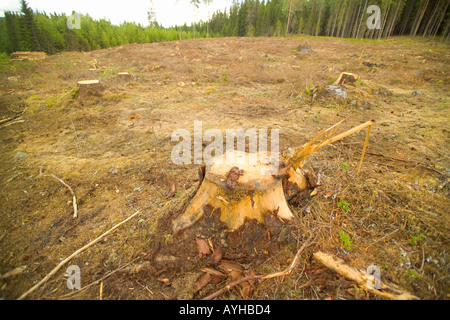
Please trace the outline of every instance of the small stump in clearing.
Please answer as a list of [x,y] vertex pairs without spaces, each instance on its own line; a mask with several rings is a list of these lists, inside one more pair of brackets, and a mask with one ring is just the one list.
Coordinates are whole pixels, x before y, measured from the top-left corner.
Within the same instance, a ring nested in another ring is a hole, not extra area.
[[131,79],[131,75],[127,72],[122,72],[118,73],[119,80],[120,79],[124,81],[127,81]]
[[103,85],[101,84],[99,80],[85,80],[83,81],[78,81],[79,93],[80,96],[95,95],[101,95],[101,93],[104,89]]
[[340,74],[339,78],[335,81],[334,86],[347,84],[351,84],[355,82],[359,79],[359,76],[355,74],[351,73],[344,72]]
[[[215,209],[220,209],[220,221],[224,222],[230,230],[236,230],[243,225],[246,219],[251,220],[264,224],[266,214],[272,214],[282,220],[290,220],[294,218],[285,198],[282,183],[282,178],[288,170],[287,164],[276,156],[257,154],[250,154],[243,152],[233,151],[213,159],[211,164],[206,167],[204,177],[198,190],[183,214],[173,221],[173,229],[175,233],[191,226],[203,216],[205,207],[211,207]],[[306,186],[306,179],[299,183]],[[299,176],[300,181],[304,177]]]

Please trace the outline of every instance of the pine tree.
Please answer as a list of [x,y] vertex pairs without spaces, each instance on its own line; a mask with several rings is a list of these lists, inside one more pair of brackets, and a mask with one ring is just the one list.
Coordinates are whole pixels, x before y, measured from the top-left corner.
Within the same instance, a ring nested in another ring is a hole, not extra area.
[[22,11],[23,15],[23,33],[27,43],[26,45],[30,50],[37,51],[41,51],[41,46],[39,40],[37,29],[34,19],[34,14],[31,8],[30,8],[25,0],[21,0]]

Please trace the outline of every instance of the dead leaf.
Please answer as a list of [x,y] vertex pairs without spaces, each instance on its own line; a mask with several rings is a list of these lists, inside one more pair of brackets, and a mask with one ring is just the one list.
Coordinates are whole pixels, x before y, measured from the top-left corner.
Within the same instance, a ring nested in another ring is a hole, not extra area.
[[242,258],[246,256],[246,254],[242,253],[234,253],[226,252],[224,255],[225,258],[228,259],[232,260],[237,259],[238,259]]
[[226,275],[223,273],[219,271],[208,267],[204,267],[203,269],[202,267],[202,271],[203,271],[212,275],[219,277],[226,278]]
[[219,243],[218,244],[214,246],[213,254],[211,258],[211,260],[212,264],[216,264],[220,262],[223,256],[223,250]]
[[243,266],[238,263],[233,261],[223,260],[222,260],[218,267],[220,269],[228,273],[229,272],[232,270],[244,271],[245,269]]
[[203,288],[209,283],[212,278],[212,277],[209,273],[205,273],[197,282],[195,282],[193,286],[194,292],[195,293],[202,289]]
[[206,255],[211,253],[210,248],[207,241],[203,239],[197,238],[196,239],[197,246],[198,250],[200,259],[201,257],[202,259],[203,255]]
[[[254,280],[250,280],[250,281],[243,282],[241,286],[242,286],[242,295],[244,299],[248,299],[251,297],[254,290],[255,289]],[[245,276],[256,276],[256,272],[254,270],[250,270],[250,271],[244,273]]]
[[230,276],[229,280],[233,281],[233,282],[241,279],[245,276],[244,275],[241,271],[235,269],[231,269],[233,270],[230,270]]
[[328,192],[325,192],[324,196],[326,197],[324,198],[328,198],[333,196],[334,192],[330,191],[326,191]]

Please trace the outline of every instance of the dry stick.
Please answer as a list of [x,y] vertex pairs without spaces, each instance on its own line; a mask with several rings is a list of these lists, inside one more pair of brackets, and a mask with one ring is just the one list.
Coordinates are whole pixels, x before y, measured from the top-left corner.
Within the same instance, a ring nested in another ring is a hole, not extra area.
[[335,257],[319,251],[313,254],[313,258],[326,267],[351,280],[357,282],[360,288],[371,293],[383,298],[391,300],[418,300],[419,298],[406,291],[403,290],[393,284],[387,284],[380,281],[380,289],[375,289],[372,285],[368,285],[368,281],[370,284],[372,281],[371,277],[368,273],[358,270],[355,268],[346,264],[342,259]]
[[[373,121],[369,121],[333,137],[331,137],[337,129],[337,128],[343,121],[343,120],[327,129],[322,131],[318,134],[309,142],[293,154],[288,155],[287,160],[294,163],[294,169],[296,169],[303,164],[307,157],[317,150],[329,144],[331,144],[348,136],[367,127],[368,128],[361,158],[358,169],[358,174],[361,167],[364,158],[365,152],[369,139],[369,135],[372,122]],[[320,139],[327,131],[326,139],[319,143],[315,145],[312,144]]]
[[306,247],[310,245],[314,241],[310,241],[312,237],[310,237],[302,246],[297,252],[291,264],[288,268],[283,271],[273,273],[265,275],[261,275],[249,276],[245,277],[233,282],[212,294],[202,299],[203,300],[211,300],[241,283],[248,281],[259,279],[263,279],[264,280],[282,276],[289,275],[292,271],[297,265],[299,261],[301,254]]
[[25,120],[15,120],[17,121],[13,121],[6,123],[0,127],[0,129],[3,128],[7,127],[14,124],[21,123],[25,122]]
[[70,192],[72,194],[73,200],[72,200],[74,212],[73,217],[76,218],[78,217],[77,210],[78,212],[77,205],[76,196],[72,188],[66,183],[63,180],[52,174],[48,175],[49,174],[43,174],[42,171],[42,167],[40,170],[40,176],[44,176],[51,177],[56,180],[63,184]]
[[53,275],[64,265],[77,255],[99,241],[107,235],[109,234],[120,226],[128,221],[140,213],[140,209],[133,214],[129,217],[110,229],[83,247],[79,249],[73,253],[68,257],[62,261],[49,273],[39,282],[34,286],[26,292],[19,297],[18,300],[22,300],[39,287],[43,284]]
[[359,174],[363,161],[366,151],[369,140],[370,131],[371,129],[371,125],[372,123],[369,124],[367,128],[366,138],[364,144],[362,153],[360,161],[357,172],[357,174]]
[[[13,120],[20,118],[28,109],[28,107],[26,107],[23,111],[16,115],[12,117],[5,119],[0,120],[0,124],[6,123]],[[24,122],[24,120],[19,120],[19,122]],[[8,125],[3,126],[5,127]]]

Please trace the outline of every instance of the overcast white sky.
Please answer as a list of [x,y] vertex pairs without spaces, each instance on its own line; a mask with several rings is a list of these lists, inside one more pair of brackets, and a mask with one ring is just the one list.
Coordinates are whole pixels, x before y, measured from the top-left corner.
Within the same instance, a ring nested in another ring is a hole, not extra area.
[[[84,14],[88,14],[95,19],[107,18],[114,24],[119,24],[124,21],[140,23],[145,26],[148,25],[147,12],[150,7],[151,0],[47,0],[27,0],[28,4],[33,10],[44,11],[48,13],[64,13],[69,15],[74,11]],[[156,18],[159,23],[166,27],[176,25],[189,24],[193,21],[194,13],[193,7],[190,3],[190,0],[178,0],[178,7],[175,0],[153,0],[157,16]],[[20,0],[0,0],[0,15],[3,16],[3,11],[20,11]],[[232,0],[213,0],[209,10],[211,14],[218,9],[222,10],[229,7],[232,3]],[[207,20],[208,13],[207,6],[202,3],[196,14],[196,21],[203,20]]]

